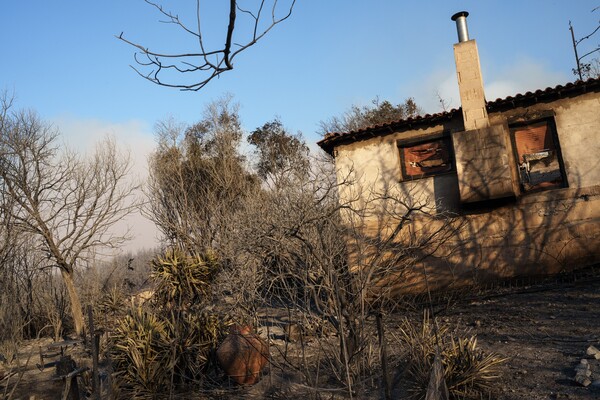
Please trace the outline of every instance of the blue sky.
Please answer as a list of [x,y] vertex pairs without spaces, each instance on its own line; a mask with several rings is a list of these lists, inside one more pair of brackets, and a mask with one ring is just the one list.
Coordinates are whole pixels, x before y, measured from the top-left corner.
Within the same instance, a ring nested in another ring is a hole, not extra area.
[[[171,116],[188,123],[199,121],[205,104],[230,92],[240,104],[243,126],[249,131],[278,116],[291,131],[301,131],[310,143],[317,142],[318,122],[341,113],[353,104],[367,104],[376,96],[398,103],[411,96],[427,113],[439,112],[438,93],[455,108],[459,106],[452,47],[457,40],[455,25],[449,18],[457,11],[469,10],[469,33],[478,43],[487,98],[491,99],[572,81],[574,60],[568,23],[571,19],[579,36],[589,33],[600,21],[600,10],[590,12],[600,4],[597,0],[558,1],[542,0],[453,1],[341,0],[299,0],[291,18],[274,29],[263,40],[236,59],[235,69],[224,74],[199,92],[184,92],[154,85],[138,77],[128,65],[133,62],[133,49],[115,38],[120,32],[157,50],[168,50],[183,45],[182,37],[170,34],[174,28],[158,22],[160,16],[142,0],[60,1],[6,1],[2,8],[2,61],[0,65],[0,88],[16,93],[19,107],[33,108],[63,131],[66,142],[85,145],[106,133],[112,134],[132,149],[140,170],[153,143],[153,126],[156,121]],[[227,20],[226,1],[204,0],[206,11],[206,32],[218,43],[224,42],[223,28]],[[193,13],[194,1],[163,1],[167,7],[184,16]],[[587,46],[598,45],[598,37]]]
[[[0,65],[0,87],[16,91],[20,105],[34,108],[45,118],[96,119],[113,123],[137,121],[152,127],[156,120],[172,115],[190,123],[199,119],[204,104],[226,93],[232,93],[241,105],[243,121],[249,130],[278,115],[291,130],[301,130],[309,140],[314,140],[319,121],[340,113],[354,103],[367,103],[375,96],[397,102],[411,96],[429,112],[436,112],[436,91],[449,91],[444,85],[454,72],[452,44],[456,42],[455,27],[449,16],[462,9],[470,11],[468,22],[471,36],[478,41],[486,86],[503,83],[507,88],[522,91],[572,80],[573,57],[567,21],[572,20],[578,33],[589,31],[600,18],[600,11],[591,12],[599,1],[506,1],[427,1],[419,2],[383,1],[299,0],[292,17],[237,59],[235,68],[199,92],[184,92],[155,86],[139,78],[128,66],[132,61],[132,49],[113,37],[121,32],[158,49],[173,47],[174,39],[166,35],[173,30],[158,22],[159,16],[141,0],[54,1],[6,1],[0,32],[3,39],[3,61]],[[165,1],[182,15],[192,11],[193,1]],[[205,0],[208,15],[214,20],[228,16],[212,9],[217,0]],[[223,25],[214,23],[206,28],[218,28]],[[458,106],[457,99],[451,98],[453,105]]]

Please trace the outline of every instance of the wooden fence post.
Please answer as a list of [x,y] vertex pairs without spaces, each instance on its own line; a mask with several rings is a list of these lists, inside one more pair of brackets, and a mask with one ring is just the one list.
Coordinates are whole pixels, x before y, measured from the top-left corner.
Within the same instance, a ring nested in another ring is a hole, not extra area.
[[92,391],[96,400],[100,400],[101,398],[99,376],[98,366],[99,362],[99,335],[97,335],[94,328],[93,315],[93,311],[91,305],[88,308],[89,328],[93,367],[92,368]]
[[382,315],[380,311],[376,316],[376,321],[379,340],[380,354],[382,369],[385,400],[392,400],[391,391],[391,387],[389,377],[387,357],[387,352],[385,339],[384,334],[384,329],[382,321]]

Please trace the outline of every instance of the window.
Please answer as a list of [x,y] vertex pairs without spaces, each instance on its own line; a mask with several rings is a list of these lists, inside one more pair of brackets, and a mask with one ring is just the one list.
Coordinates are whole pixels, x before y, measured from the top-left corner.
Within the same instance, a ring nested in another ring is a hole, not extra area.
[[450,172],[454,170],[453,161],[452,145],[449,137],[445,137],[435,140],[399,144],[402,173],[404,179],[412,179],[425,177]]
[[525,191],[535,191],[561,187],[565,187],[564,171],[553,119],[546,119],[537,122],[511,126],[511,134],[517,159],[521,188]]

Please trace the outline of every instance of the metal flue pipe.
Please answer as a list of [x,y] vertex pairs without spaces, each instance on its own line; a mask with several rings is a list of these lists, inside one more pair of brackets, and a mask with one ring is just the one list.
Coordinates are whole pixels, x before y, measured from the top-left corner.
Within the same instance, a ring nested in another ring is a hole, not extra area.
[[470,14],[464,10],[453,15],[451,19],[456,22],[458,36],[459,42],[464,42],[469,40],[468,30],[466,21],[466,17]]

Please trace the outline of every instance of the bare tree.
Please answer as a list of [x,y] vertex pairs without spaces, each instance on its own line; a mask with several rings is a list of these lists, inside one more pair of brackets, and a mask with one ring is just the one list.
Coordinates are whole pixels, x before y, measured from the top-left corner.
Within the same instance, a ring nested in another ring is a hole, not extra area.
[[[196,0],[195,13],[185,12],[190,18],[182,18],[176,12],[165,9],[160,3],[144,0],[148,4],[156,9],[165,20],[161,22],[175,25],[180,31],[192,39],[190,51],[174,52],[169,51],[163,52],[155,51],[136,41],[126,39],[122,32],[117,38],[136,48],[134,57],[138,67],[131,66],[141,77],[159,85],[193,91],[199,90],[219,75],[234,68],[233,62],[237,55],[254,45],[276,26],[291,16],[296,0],[287,0],[285,6],[281,5],[279,0],[258,0],[250,2],[247,8],[235,0],[229,0],[228,21],[224,34],[224,45],[212,46],[207,33],[203,31],[203,23],[206,22],[200,0]],[[163,76],[172,72],[185,77],[182,81],[179,76],[174,77],[171,75]],[[241,20],[238,13],[243,17]]]
[[57,144],[58,132],[47,124],[43,123],[35,113],[26,111],[12,112],[10,102],[5,99],[2,108],[0,140],[0,182],[4,196],[10,199],[2,212],[10,217],[13,230],[33,234],[39,247],[44,251],[52,266],[60,270],[69,296],[76,333],[81,334],[85,325],[79,297],[74,284],[75,266],[82,260],[91,255],[93,250],[103,247],[116,247],[127,239],[126,235],[115,234],[110,228],[137,207],[133,197],[136,186],[127,180],[131,164],[128,156],[118,152],[114,141],[108,139],[99,145],[93,155],[84,159],[68,151],[60,152]]

